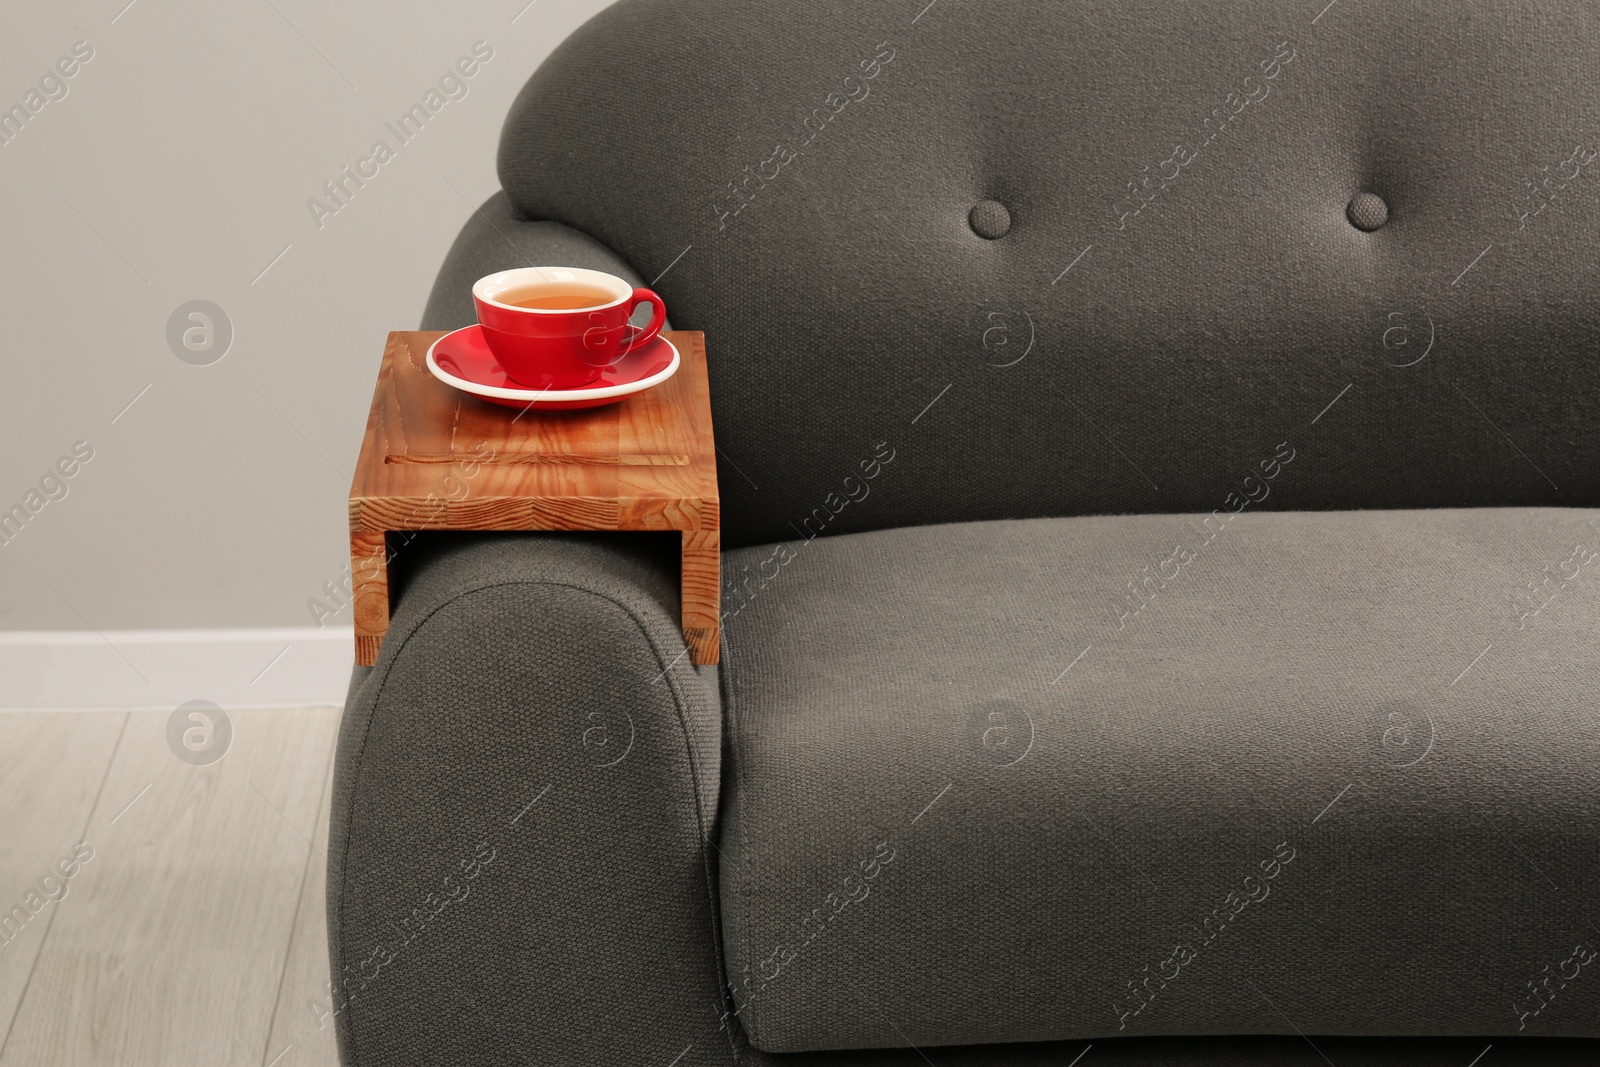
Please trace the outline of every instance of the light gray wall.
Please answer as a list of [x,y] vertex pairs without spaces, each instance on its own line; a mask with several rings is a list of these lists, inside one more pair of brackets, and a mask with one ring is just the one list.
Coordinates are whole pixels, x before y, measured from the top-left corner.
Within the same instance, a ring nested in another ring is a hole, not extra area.
[[[20,503],[79,441],[94,457],[31,502],[44,505],[0,551],[0,630],[284,626],[312,624],[306,602],[348,562],[344,503],[386,331],[416,327],[432,277],[469,211],[498,187],[493,164],[499,127],[514,95],[549,50],[609,0],[319,4],[313,0],[100,0],[93,4],[8,4],[0,40],[0,109],[16,104],[82,40],[94,53],[0,150],[0,329],[0,512]],[[232,323],[231,349],[210,366],[182,362],[168,346],[168,317],[196,298],[214,302]],[[404,146],[386,129],[481,41],[494,51],[486,61]],[[354,168],[381,138],[395,153],[336,213],[315,220],[307,202],[347,164]]]

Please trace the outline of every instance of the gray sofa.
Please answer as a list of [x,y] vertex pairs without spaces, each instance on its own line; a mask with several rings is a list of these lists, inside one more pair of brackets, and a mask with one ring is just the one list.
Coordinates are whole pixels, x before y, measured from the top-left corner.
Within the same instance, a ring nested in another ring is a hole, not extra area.
[[622,0],[577,31],[535,72],[507,118],[498,155],[503,189],[469,219],[437,280],[424,327],[470,323],[470,281],[507,265],[566,264],[604,268],[661,292],[677,326],[706,331],[723,503],[722,665],[692,668],[678,625],[674,545],[650,535],[420,535],[395,562],[396,608],[378,663],[354,677],[340,741],[329,853],[328,912],[336,1025],[345,1064],[945,1065],[1572,1064],[1600,1061],[1600,175],[1600,13],[1579,2],[1252,2],[739,4],[726,0]]

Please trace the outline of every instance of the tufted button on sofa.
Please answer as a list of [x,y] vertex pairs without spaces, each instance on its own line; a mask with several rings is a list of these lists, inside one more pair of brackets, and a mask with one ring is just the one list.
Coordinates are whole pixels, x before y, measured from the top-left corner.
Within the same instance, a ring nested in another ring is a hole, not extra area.
[[420,536],[395,565],[395,612],[377,666],[353,678],[336,769],[327,896],[336,1026],[345,1064],[967,1065],[1588,1064],[1600,1056],[1600,160],[1600,12],[1573,0],[1035,3],[1020,0],[750,5],[724,0],[621,0],[572,34],[528,80],[501,133],[498,192],[466,221],[428,300],[426,329],[471,323],[470,282],[524,263],[599,267],[658,290],[677,325],[707,333],[725,551],[721,667],[691,668],[678,627],[674,545],[643,535]]
[[1004,205],[992,200],[986,200],[975,205],[969,213],[969,222],[973,230],[978,236],[991,240],[997,239],[1009,232],[1011,224],[1010,215]]
[[1389,215],[1387,203],[1375,193],[1363,192],[1352,198],[1347,208],[1347,216],[1354,227],[1365,232],[1370,232],[1378,229],[1387,223]]

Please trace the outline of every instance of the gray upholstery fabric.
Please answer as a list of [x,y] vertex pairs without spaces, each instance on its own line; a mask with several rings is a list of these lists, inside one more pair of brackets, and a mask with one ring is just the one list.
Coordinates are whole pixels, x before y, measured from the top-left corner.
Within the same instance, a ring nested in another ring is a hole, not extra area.
[[721,723],[713,668],[691,669],[678,631],[674,546],[635,536],[566,537],[533,534],[421,540],[376,668],[355,680],[341,729],[329,844],[328,923],[340,1053],[345,1065],[485,1064],[642,1062],[666,1064],[691,1041],[711,1048],[711,1062],[730,1062],[732,1028],[721,1029],[711,834],[718,790]]
[[729,749],[722,801],[721,892],[725,956],[738,1015],[754,1046],[772,1051],[1175,1034],[1599,1035],[1600,941],[1600,511],[1559,509],[1468,510],[1236,514],[1228,519],[1149,516],[955,524],[754,547],[729,554],[724,689]]
[[[748,1047],[724,994],[717,940],[706,914],[704,868],[717,850],[695,848],[717,769],[714,667],[699,691],[680,661],[655,689],[678,682],[676,694],[650,692],[644,675],[674,647],[670,563],[640,551],[637,540],[516,535],[455,538],[434,535],[402,558],[399,607],[378,668],[356,670],[341,735],[329,856],[329,931],[341,1058],[347,1066],[643,1063],[696,1067],[920,1067],[931,1059],[941,1067],[1067,1067],[1086,1049],[1083,1042],[909,1050],[902,1039],[882,1051],[770,1055]],[[1113,1067],[1240,1067],[1323,1062],[1302,1038],[1096,1040],[1093,1061]],[[1473,1040],[1406,1041],[1318,1037],[1314,1045],[1342,1067],[1463,1067],[1482,1049]],[[1594,1046],[1567,1041],[1494,1039],[1494,1063],[1538,1067],[1592,1063]],[[620,707],[639,730],[630,757],[607,769],[592,764],[622,737]],[[468,882],[460,865],[487,838],[495,858]],[[431,915],[450,894],[444,875],[467,894]],[[629,682],[644,698],[619,700],[612,688]]]
[[[737,0],[623,0],[571,35],[530,79],[507,120],[498,157],[501,182],[520,217],[561,220],[614,249],[656,285],[680,325],[707,331],[727,546],[779,540],[834,491],[870,441],[901,434],[914,418],[926,446],[904,452],[900,492],[880,508],[847,510],[830,533],[944,521],[1055,515],[1210,511],[1278,440],[1306,431],[1304,492],[1267,510],[1600,504],[1599,392],[1600,188],[1594,155],[1600,130],[1600,9],[1580,2],[1405,0],[1324,2],[1120,0],[753,4]],[[1390,221],[1372,234],[1350,225],[1346,205],[1363,190],[1386,201]],[[992,242],[972,231],[968,212],[985,199],[1007,207],[1011,231]]]
[[1294,1037],[1290,1038],[1263,1037],[1118,1039],[1081,1042],[942,1048],[901,1048],[860,1052],[835,1052],[753,1057],[750,1061],[764,1067],[939,1067],[1077,1067],[1081,1055],[1083,1067],[1177,1067],[1375,1067],[1490,1067],[1577,1067],[1595,1062],[1595,1042],[1557,1039],[1493,1039],[1491,1056],[1475,1062],[1491,1043],[1483,1039]]

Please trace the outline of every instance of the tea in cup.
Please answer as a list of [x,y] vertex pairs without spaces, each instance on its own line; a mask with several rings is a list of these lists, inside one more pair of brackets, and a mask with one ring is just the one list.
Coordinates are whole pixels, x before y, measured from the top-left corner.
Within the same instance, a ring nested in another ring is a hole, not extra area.
[[[563,390],[578,388],[596,380],[603,369],[656,338],[666,320],[666,309],[660,297],[649,289],[632,286],[622,278],[596,270],[566,267],[524,267],[498,272],[477,280],[471,291],[486,344],[510,379],[532,389]],[[653,305],[652,319],[644,328],[631,325],[628,319],[643,302]]]

